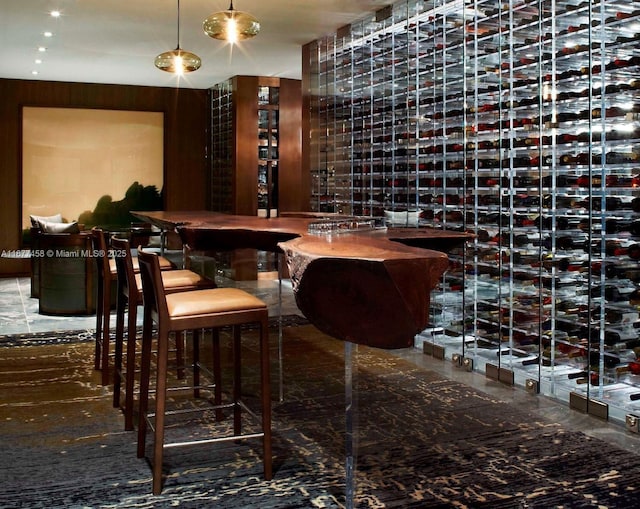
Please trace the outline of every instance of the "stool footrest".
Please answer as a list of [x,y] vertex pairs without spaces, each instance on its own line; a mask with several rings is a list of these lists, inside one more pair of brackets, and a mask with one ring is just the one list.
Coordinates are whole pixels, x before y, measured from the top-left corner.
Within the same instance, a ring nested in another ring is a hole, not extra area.
[[[255,418],[260,418],[255,412],[248,408],[246,404],[240,400],[235,402],[223,403],[217,405],[213,403],[205,407],[199,408],[190,408],[170,410],[165,410],[164,415],[166,416],[183,415],[200,412],[215,411],[239,407],[250,415]],[[155,430],[153,420],[156,416],[156,412],[147,412],[145,417],[150,429]]]
[[249,439],[264,438],[264,432],[259,432],[257,433],[235,435],[205,439],[193,441],[166,443],[163,444],[163,449],[195,445],[204,444],[224,442]]

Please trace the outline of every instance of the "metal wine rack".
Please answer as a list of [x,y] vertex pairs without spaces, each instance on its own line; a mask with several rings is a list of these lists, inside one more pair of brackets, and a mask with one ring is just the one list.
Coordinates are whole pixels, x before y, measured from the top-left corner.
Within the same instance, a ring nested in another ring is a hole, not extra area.
[[626,415],[640,413],[640,135],[640,1],[487,0],[407,0],[395,4],[308,45],[309,63],[303,82],[309,96],[307,114],[311,135],[308,141],[312,179],[312,207],[315,211],[377,216],[393,211],[420,211],[419,225],[473,232],[477,237],[465,247],[450,254],[451,266],[432,296],[432,326],[416,339],[438,347],[457,362],[511,383],[567,401],[580,401],[579,408],[606,417],[624,422]]

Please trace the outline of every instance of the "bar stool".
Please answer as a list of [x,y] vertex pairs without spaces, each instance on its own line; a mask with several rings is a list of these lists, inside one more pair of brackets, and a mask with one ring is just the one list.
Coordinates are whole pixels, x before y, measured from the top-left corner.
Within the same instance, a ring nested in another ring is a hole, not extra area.
[[[164,448],[245,439],[262,438],[264,478],[269,481],[272,476],[271,431],[271,403],[269,366],[268,311],[266,304],[251,294],[235,288],[221,288],[181,292],[167,295],[163,288],[158,258],[154,253],[138,252],[143,288],[144,311],[141,368],[138,440],[138,457],[145,457],[145,451],[147,427],[155,416],[153,457],[151,462],[153,475],[153,494],[160,494],[162,490],[162,476],[163,454]],[[164,433],[165,429],[168,347],[169,333],[192,330],[196,352],[200,329],[215,329],[232,325],[233,357],[233,401],[228,405],[221,406],[233,408],[233,434],[224,435],[185,442],[165,443]],[[241,410],[247,408],[241,400],[241,340],[239,326],[248,323],[260,323],[261,428],[259,432],[241,434]],[[155,413],[148,414],[152,332],[153,322],[157,325],[158,334],[157,345],[156,400]]]
[[[105,386],[109,384],[110,319],[112,296],[112,283],[116,278],[117,271],[114,259],[109,256],[109,248],[105,232],[98,226],[91,229],[93,254],[96,259],[97,270],[96,275],[97,286],[96,315],[95,349],[94,360],[95,370],[102,370],[101,383]],[[163,257],[160,260],[161,270],[172,270],[176,266],[169,260]],[[135,257],[133,263],[135,272],[140,271]]]
[[[116,264],[117,282],[115,351],[113,372],[114,380],[113,406],[117,408],[120,404],[121,386],[123,376],[122,369],[125,311],[128,311],[127,330],[127,353],[125,379],[125,403],[124,407],[125,423],[125,430],[133,430],[133,400],[135,377],[137,307],[143,303],[142,284],[140,274],[135,273],[129,240],[113,237],[111,241],[112,251]],[[215,288],[217,283],[190,270],[176,269],[161,272],[162,284],[166,293],[173,293],[182,291]],[[177,337],[176,342],[178,370],[183,364],[183,338]]]

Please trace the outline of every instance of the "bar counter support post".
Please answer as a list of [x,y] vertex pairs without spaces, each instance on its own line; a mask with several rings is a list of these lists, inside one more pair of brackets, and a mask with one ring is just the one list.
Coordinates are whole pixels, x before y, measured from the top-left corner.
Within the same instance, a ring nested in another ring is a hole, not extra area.
[[357,422],[358,415],[357,394],[357,345],[349,341],[345,341],[345,420],[346,430],[345,437],[346,459],[345,469],[346,479],[346,509],[354,509],[356,487],[355,474],[357,459],[357,433],[358,429]]
[[279,375],[279,401],[283,402],[284,400],[283,362],[283,337],[282,298],[283,260],[284,254],[280,252],[276,252],[276,257],[278,272],[278,353]]

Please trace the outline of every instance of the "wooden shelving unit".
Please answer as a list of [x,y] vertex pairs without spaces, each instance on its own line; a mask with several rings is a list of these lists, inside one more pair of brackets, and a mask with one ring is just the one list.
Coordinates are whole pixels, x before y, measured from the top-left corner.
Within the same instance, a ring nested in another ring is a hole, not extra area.
[[299,211],[308,207],[305,193],[301,191],[301,119],[302,115],[301,84],[300,80],[252,76],[236,76],[227,81],[216,85],[211,90],[211,157],[210,208],[215,211],[237,214],[258,215],[269,217],[277,216],[280,211]]

